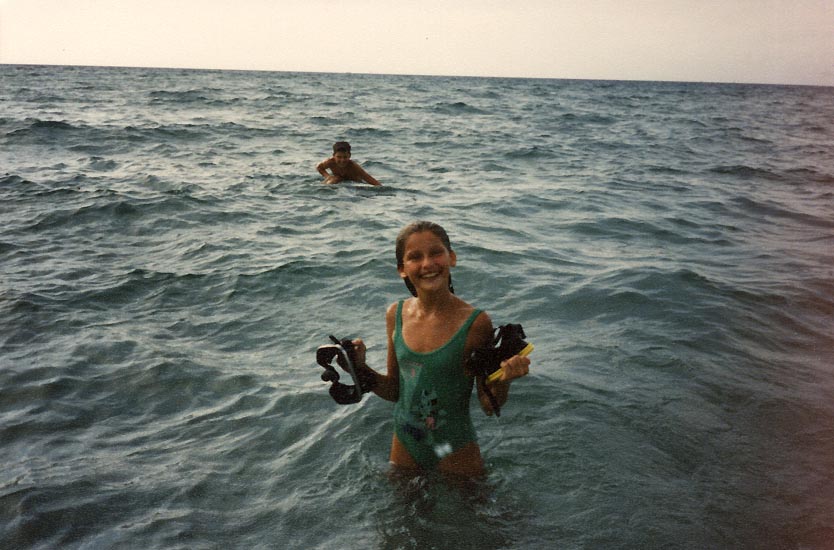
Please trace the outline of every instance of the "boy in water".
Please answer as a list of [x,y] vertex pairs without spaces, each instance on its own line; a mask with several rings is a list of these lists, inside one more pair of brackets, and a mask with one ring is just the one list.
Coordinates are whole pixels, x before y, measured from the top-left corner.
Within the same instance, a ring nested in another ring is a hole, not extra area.
[[[336,142],[333,146],[333,156],[323,161],[317,165],[317,170],[324,178],[324,184],[335,184],[344,181],[364,181],[375,186],[381,186],[380,182],[367,173],[360,165],[351,160],[351,147],[349,143],[342,141]],[[326,172],[329,168],[333,174]]]

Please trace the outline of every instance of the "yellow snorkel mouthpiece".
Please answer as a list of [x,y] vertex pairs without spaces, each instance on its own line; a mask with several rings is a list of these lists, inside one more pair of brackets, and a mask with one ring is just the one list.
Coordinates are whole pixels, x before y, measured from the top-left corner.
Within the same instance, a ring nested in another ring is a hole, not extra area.
[[[487,378],[487,383],[492,383],[500,379],[503,369],[499,368],[499,369],[490,374]],[[522,357],[525,357],[531,353],[534,349],[534,345],[531,343],[526,343],[526,346],[520,351],[516,354]]]

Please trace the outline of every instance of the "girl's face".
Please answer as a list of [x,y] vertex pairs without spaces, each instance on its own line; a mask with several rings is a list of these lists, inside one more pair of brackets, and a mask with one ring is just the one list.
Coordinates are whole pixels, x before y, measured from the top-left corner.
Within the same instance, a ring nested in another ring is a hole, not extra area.
[[456,257],[455,253],[447,249],[440,238],[430,231],[423,231],[410,235],[407,239],[403,256],[403,265],[399,269],[400,277],[409,279],[418,291],[433,292],[444,290],[448,291],[449,283],[450,269],[456,265]]

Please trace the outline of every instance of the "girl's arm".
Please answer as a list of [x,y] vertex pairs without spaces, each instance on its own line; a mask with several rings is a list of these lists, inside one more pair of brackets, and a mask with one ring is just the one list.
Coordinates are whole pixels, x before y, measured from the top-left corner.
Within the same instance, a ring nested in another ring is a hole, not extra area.
[[359,368],[365,373],[359,376],[366,376],[372,380],[372,391],[383,399],[394,402],[398,401],[399,387],[399,371],[393,341],[393,336],[396,318],[396,303],[390,306],[386,314],[386,324],[388,344],[387,361],[387,373],[383,375],[368,367],[365,361],[365,344],[360,340],[354,340],[354,344],[357,351],[356,357]]
[[390,305],[386,315],[387,349],[387,373],[382,382],[378,387],[377,395],[389,401],[396,402],[399,396],[399,370],[394,343],[394,334],[396,319],[397,304],[395,303]]
[[[503,407],[507,400],[510,385],[512,380],[527,375],[529,371],[530,358],[516,355],[501,363],[502,373],[501,378],[493,382],[488,384],[489,389],[495,398],[499,407]],[[494,412],[490,401],[482,385],[482,380],[478,378],[478,395],[482,408],[486,414],[491,416]]]
[[[530,359],[516,355],[501,363],[502,371],[501,377],[488,385],[490,391],[495,398],[499,407],[503,407],[507,400],[510,384],[512,380],[526,375],[529,371]],[[489,347],[493,345],[493,337],[494,333],[492,324],[487,314],[483,313],[476,320],[470,332],[470,338],[472,338],[472,347],[467,346],[469,353],[477,347]],[[494,412],[491,402],[483,386],[485,382],[479,377],[476,378],[478,398],[482,408],[486,414],[491,416]]]
[[[471,356],[472,351],[478,348],[489,347],[493,345],[493,326],[490,318],[485,311],[477,317],[470,330],[467,340],[465,355],[467,358]],[[490,400],[483,387],[481,377],[476,377],[476,383],[478,399],[482,408],[487,415],[493,415],[493,408]],[[498,400],[499,407],[506,401],[507,395],[505,391],[500,397],[494,390],[493,393]]]

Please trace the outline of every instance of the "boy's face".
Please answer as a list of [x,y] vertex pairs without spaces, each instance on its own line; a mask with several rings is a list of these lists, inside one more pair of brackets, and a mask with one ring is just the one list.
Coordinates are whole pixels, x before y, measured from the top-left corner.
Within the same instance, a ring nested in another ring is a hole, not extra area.
[[341,151],[334,153],[333,158],[336,162],[336,164],[340,165],[345,165],[349,163],[350,159],[350,153]]

